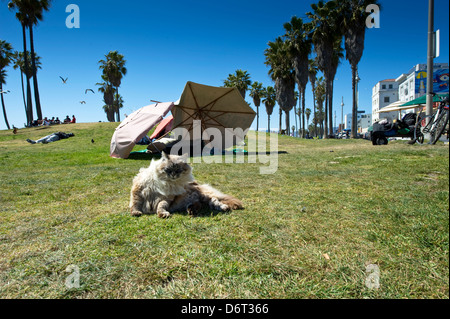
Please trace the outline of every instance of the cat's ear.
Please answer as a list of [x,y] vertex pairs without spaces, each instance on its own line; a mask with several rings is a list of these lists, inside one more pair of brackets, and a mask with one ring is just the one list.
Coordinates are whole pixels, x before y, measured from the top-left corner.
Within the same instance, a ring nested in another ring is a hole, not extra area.
[[181,157],[181,160],[186,163],[187,163],[187,162],[189,155],[188,153],[184,153]]
[[160,157],[164,160],[169,160],[169,157],[163,150],[161,154],[162,154],[162,157]]

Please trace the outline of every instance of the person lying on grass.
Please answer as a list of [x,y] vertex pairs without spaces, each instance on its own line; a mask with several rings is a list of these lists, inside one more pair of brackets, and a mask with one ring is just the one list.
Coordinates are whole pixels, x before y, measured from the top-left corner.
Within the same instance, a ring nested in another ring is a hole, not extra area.
[[72,133],[57,132],[52,134],[51,134],[40,139],[36,141],[29,139],[25,140],[28,142],[32,144],[42,143],[45,144],[63,139],[66,139],[74,136],[74,134]]

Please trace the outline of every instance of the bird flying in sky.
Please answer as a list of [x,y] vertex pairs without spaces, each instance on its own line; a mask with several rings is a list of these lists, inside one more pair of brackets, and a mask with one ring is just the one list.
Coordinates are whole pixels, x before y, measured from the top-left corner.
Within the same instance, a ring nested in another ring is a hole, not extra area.
[[60,76],[60,79],[64,82],[62,83],[66,84],[66,82],[68,79],[69,78],[64,79],[64,78]]
[[86,104],[86,102],[84,101],[80,101],[80,104]]
[[94,90],[90,89],[86,89],[85,92],[86,95],[88,91],[90,91],[95,94]]

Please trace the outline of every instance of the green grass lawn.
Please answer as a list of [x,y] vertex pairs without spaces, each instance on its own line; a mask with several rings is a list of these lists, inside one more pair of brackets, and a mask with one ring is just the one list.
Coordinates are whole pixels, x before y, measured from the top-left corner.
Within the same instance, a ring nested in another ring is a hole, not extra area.
[[[391,142],[388,146],[377,147],[364,140],[302,140],[286,137],[279,137],[278,171],[272,175],[259,175],[260,164],[193,164],[195,178],[243,200],[245,210],[222,214],[207,212],[195,219],[180,213],[165,221],[149,214],[140,218],[131,217],[128,210],[129,195],[132,179],[141,167],[149,166],[149,159],[142,156],[126,160],[109,158],[109,143],[117,123],[92,123],[45,128],[22,129],[16,136],[9,131],[0,131],[0,298],[401,298],[449,298],[449,145],[439,144],[435,146],[406,145],[406,141]],[[59,130],[75,133],[75,137],[45,145],[30,145],[26,138],[37,139]],[[70,265],[77,265],[80,277],[80,288],[68,288],[65,283],[70,273],[65,270]],[[380,276],[378,289],[366,287],[366,280],[372,273],[365,270],[370,265],[377,265]]]

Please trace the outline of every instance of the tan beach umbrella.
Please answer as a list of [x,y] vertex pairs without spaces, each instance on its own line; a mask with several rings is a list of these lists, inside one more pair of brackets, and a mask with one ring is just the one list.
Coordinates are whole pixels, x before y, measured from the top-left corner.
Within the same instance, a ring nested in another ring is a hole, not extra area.
[[[188,81],[179,101],[177,101],[172,109],[174,119],[173,128],[183,128],[187,130],[190,140],[195,138],[194,130],[202,131],[203,140],[208,141],[210,130],[204,131],[210,128],[217,128],[212,133],[220,131],[222,139],[222,149],[225,149],[244,139],[246,131],[251,125],[256,115],[255,111],[251,108],[241,95],[237,88],[229,88],[208,86],[191,82]],[[236,137],[233,144],[225,139],[227,132]],[[201,127],[196,127],[194,121],[201,121]]]

